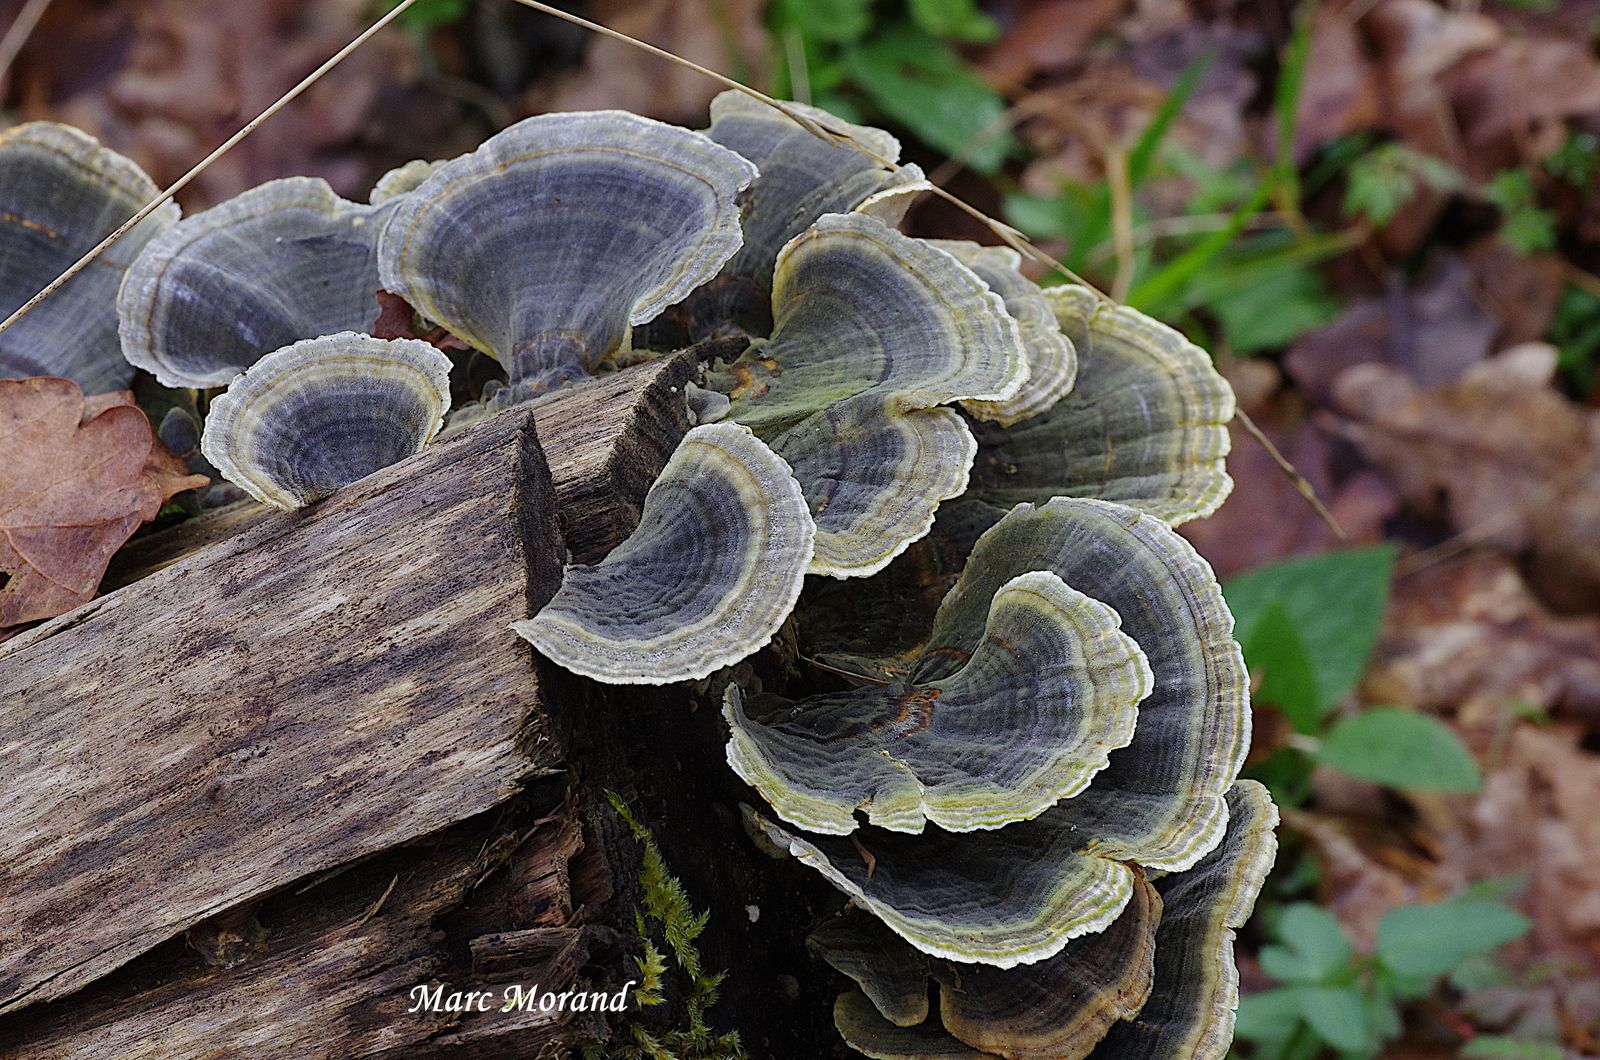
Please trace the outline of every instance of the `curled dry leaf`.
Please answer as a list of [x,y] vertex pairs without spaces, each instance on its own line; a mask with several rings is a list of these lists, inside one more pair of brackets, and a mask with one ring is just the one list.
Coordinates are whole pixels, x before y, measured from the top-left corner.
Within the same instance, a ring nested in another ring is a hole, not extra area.
[[207,484],[206,476],[188,474],[186,466],[157,440],[148,419],[126,391],[85,399],[77,384],[65,379],[41,377],[0,382],[0,435],[7,439],[7,459],[0,463],[0,638],[10,627],[59,615],[93,598],[111,557],[141,523],[154,518],[164,503],[176,493]]
[[1600,722],[1600,617],[1552,615],[1529,590],[1512,561],[1496,553],[1480,552],[1430,566],[1396,580],[1386,625],[1363,688],[1371,701],[1402,703],[1422,709],[1450,711],[1472,739],[1495,739],[1513,717],[1510,704],[1525,712],[1542,711],[1592,724]]
[[1345,372],[1334,389],[1335,402],[1349,418],[1344,429],[1370,462],[1386,471],[1409,504],[1419,512],[1440,517],[1467,540],[1485,542],[1530,558],[1529,578],[1537,591],[1564,609],[1576,609],[1600,601],[1600,418],[1564,398],[1550,385],[1555,366],[1555,348],[1530,343],[1507,352],[1471,370],[1458,381],[1425,391],[1396,369],[1365,364]]

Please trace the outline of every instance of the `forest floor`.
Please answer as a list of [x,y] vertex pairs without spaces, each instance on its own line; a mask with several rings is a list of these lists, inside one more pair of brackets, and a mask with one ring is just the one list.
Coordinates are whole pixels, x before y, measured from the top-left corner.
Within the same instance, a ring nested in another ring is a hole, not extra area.
[[[1258,1057],[1600,1056],[1600,300],[1600,0],[1355,0],[1298,6],[1277,0],[592,0],[582,13],[761,87],[895,130],[912,160],[969,201],[1017,226],[1098,287],[1183,330],[1213,353],[1247,412],[1314,488],[1344,536],[1314,510],[1261,444],[1236,425],[1230,502],[1186,533],[1224,578],[1258,691],[1250,774],[1266,779],[1285,811],[1281,862],[1239,949],[1246,998],[1239,1052]],[[276,176],[314,174],[355,199],[394,164],[461,153],[507,122],[544,110],[619,107],[699,127],[717,84],[504,0],[422,0],[401,28],[383,33],[208,171],[179,198],[193,212]],[[7,121],[47,118],[78,124],[167,183],[351,38],[377,13],[371,0],[205,4],[194,0],[55,0],[0,82]],[[908,219],[913,234],[984,238],[971,219],[928,201]],[[11,24],[22,0],[0,0],[0,27]]]

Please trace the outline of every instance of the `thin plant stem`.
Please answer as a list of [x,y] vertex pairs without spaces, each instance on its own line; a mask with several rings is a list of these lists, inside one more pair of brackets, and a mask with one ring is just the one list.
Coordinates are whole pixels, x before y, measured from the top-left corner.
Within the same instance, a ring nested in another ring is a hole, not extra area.
[[52,0],[28,0],[15,20],[0,39],[0,79],[4,78],[21,49],[36,27]]
[[373,36],[415,4],[418,0],[402,0],[398,5],[337,52],[310,74],[237,131],[176,181],[157,196],[0,323],[0,335],[9,329],[142,221],[168,202],[181,190],[272,116],[314,84]]

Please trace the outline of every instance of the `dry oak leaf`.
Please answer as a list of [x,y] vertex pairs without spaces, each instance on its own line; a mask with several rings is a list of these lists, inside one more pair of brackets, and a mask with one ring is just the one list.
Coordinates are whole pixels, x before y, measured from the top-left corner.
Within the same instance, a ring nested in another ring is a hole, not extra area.
[[146,416],[126,391],[85,399],[76,383],[55,377],[0,381],[0,438],[4,439],[6,458],[0,462],[0,636],[7,627],[60,615],[94,597],[110,558],[140,524],[155,517],[165,502],[178,492],[208,484],[206,476],[189,474],[185,464],[158,442]]

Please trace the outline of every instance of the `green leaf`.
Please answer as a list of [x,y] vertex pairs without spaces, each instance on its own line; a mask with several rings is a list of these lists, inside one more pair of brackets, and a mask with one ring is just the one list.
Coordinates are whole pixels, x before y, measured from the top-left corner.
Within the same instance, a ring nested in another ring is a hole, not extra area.
[[1486,198],[1498,207],[1502,215],[1499,237],[1515,250],[1524,254],[1553,249],[1556,243],[1554,214],[1538,207],[1537,191],[1530,173],[1523,169],[1501,171],[1493,177],[1484,192]]
[[910,0],[909,8],[913,21],[926,32],[938,38],[977,43],[988,43],[998,38],[1001,29],[995,20],[978,10],[973,0]]
[[1271,704],[1279,708],[1298,732],[1311,733],[1317,731],[1320,718],[1320,703],[1314,666],[1293,619],[1281,601],[1273,600],[1251,627],[1246,641],[1242,645],[1246,662],[1251,671],[1261,677],[1261,684],[1253,699],[1257,702]]
[[1262,969],[1279,981],[1293,983],[1320,984],[1345,971],[1353,955],[1353,949],[1340,924],[1326,909],[1312,903],[1300,902],[1286,906],[1273,932],[1283,945],[1262,947],[1261,959]]
[[1491,1035],[1478,1035],[1462,1047],[1458,1055],[1464,1058],[1476,1058],[1480,1060],[1562,1060],[1564,1053],[1559,1046],[1544,1042],[1537,1042],[1505,1036]]
[[1382,965],[1404,976],[1441,976],[1468,956],[1493,950],[1505,943],[1521,937],[1530,928],[1530,921],[1520,913],[1498,902],[1455,900],[1436,904],[1399,907],[1385,914],[1378,925],[1376,956]]
[[1444,192],[1465,186],[1465,180],[1458,170],[1445,161],[1418,151],[1402,144],[1383,144],[1351,162],[1347,171],[1347,185],[1342,207],[1347,216],[1365,215],[1374,225],[1384,226],[1410,202],[1424,185]]
[[1579,130],[1571,130],[1562,146],[1544,160],[1546,170],[1575,188],[1585,188],[1600,171],[1600,137],[1593,133]]
[[1373,649],[1387,602],[1394,551],[1390,545],[1339,551],[1280,562],[1231,578],[1224,586],[1225,597],[1236,619],[1236,637],[1248,644],[1255,626],[1273,603],[1279,603],[1292,620],[1315,671],[1319,713],[1340,700],[1355,687]]
[[807,40],[840,43],[851,43],[861,40],[871,27],[872,0],[780,0],[775,9],[776,17],[782,24],[795,27]]
[[1317,1035],[1334,1048],[1345,1051],[1363,1053],[1372,1049],[1374,1043],[1367,1024],[1366,999],[1360,991],[1353,987],[1326,987],[1306,986],[1295,988],[1301,1015]]
[[1242,1040],[1260,1043],[1284,1043],[1292,1036],[1301,1022],[1299,999],[1294,988],[1279,988],[1246,995],[1240,998],[1234,1034]]
[[1338,310],[1339,302],[1328,294],[1318,274],[1309,270],[1289,268],[1270,271],[1256,282],[1211,302],[1209,306],[1233,352],[1240,355],[1284,347],[1303,334],[1326,323]]
[[1483,778],[1471,753],[1451,729],[1438,718],[1408,710],[1382,707],[1369,709],[1339,721],[1325,737],[1317,754],[1321,762],[1355,777],[1402,789],[1470,792],[1479,790]]
[[1127,304],[1159,317],[1166,302],[1174,297],[1189,281],[1229,247],[1268,203],[1274,190],[1274,178],[1270,175],[1263,179],[1252,195],[1232,213],[1226,226],[1209,234],[1156,273],[1140,281],[1127,296]]
[[910,24],[887,29],[845,55],[846,66],[854,82],[884,114],[897,121],[930,146],[964,159],[971,168],[986,174],[997,170],[1015,143],[1003,126],[1004,103],[1000,96],[972,72],[951,47]]

